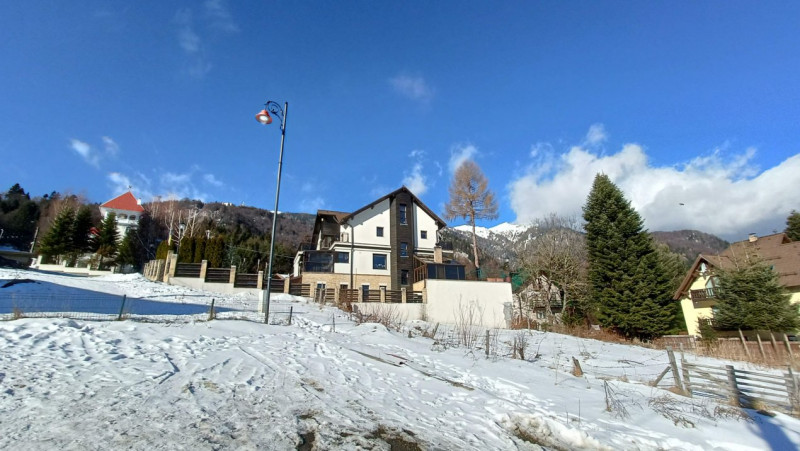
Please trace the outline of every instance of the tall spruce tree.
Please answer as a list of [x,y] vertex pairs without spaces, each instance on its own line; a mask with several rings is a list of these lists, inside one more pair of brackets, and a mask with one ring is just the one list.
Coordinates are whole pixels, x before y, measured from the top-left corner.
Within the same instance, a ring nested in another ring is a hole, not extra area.
[[800,316],[797,306],[790,303],[790,296],[780,283],[778,274],[769,266],[763,262],[751,260],[736,263],[733,268],[717,270],[718,282],[718,298],[715,305],[714,326],[722,330],[744,329],[749,330],[793,331],[800,327]]
[[605,174],[597,174],[583,211],[589,267],[590,295],[597,318],[602,326],[614,329],[628,338],[648,339],[665,334],[671,328],[677,313],[677,304],[671,300],[671,276],[665,269],[651,237],[644,229],[641,217],[630,205],[619,188]]
[[104,260],[112,257],[116,255],[118,249],[119,235],[116,225],[116,214],[111,211],[102,222],[100,227],[99,234],[94,238],[93,247],[95,251],[100,257],[99,268],[102,269]]
[[793,210],[788,217],[786,222],[787,226],[785,232],[789,238],[793,241],[800,241],[800,212]]
[[39,252],[44,255],[53,259],[56,263],[60,262],[61,258],[67,255],[73,251],[73,245],[72,241],[75,213],[72,208],[63,208],[56,217],[51,227],[43,237],[39,245]]

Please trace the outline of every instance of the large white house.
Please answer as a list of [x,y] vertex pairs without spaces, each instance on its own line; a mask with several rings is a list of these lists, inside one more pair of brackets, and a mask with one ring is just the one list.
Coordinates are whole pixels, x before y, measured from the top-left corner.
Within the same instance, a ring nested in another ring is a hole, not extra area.
[[139,219],[144,212],[141,201],[135,198],[130,190],[100,205],[100,210],[101,214],[104,219],[111,213],[115,213],[117,226],[118,235],[120,240],[124,237],[128,230],[137,228]]
[[[311,285],[313,296],[330,301],[369,302],[412,304],[404,307],[412,318],[423,316],[423,305],[427,316],[443,322],[454,322],[457,310],[475,308],[483,313],[482,323],[496,327],[504,327],[510,318],[511,292],[510,284],[466,280],[464,265],[452,260],[452,246],[438,242],[438,232],[447,225],[406,187],[402,187],[352,212],[321,210],[317,212],[311,242],[301,247],[295,257],[293,275],[302,284]],[[376,306],[372,304],[360,308]]]

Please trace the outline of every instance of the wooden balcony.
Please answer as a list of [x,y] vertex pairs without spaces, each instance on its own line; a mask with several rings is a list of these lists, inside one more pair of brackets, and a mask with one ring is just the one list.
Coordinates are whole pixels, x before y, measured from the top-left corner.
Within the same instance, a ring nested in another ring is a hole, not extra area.
[[704,288],[706,289],[690,290],[690,297],[694,302],[698,301],[711,300],[716,299],[718,289],[710,288]]

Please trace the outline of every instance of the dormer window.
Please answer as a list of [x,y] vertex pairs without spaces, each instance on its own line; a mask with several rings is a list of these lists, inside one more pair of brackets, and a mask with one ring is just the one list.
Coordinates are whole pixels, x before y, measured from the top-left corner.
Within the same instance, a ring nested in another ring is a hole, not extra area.
[[130,215],[128,219],[132,221],[136,219],[136,216],[134,215]]

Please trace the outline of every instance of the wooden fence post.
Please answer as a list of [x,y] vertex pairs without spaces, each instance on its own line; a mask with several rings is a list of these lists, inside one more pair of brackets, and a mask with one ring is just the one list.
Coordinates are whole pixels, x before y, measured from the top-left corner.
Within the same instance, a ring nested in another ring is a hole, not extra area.
[[738,330],[741,342],[748,359],[752,359],[752,357],[745,339],[743,334],[740,328]]
[[288,323],[290,325],[292,324],[293,306],[290,306],[289,314],[289,318]]
[[668,354],[669,359],[672,370],[675,386],[678,389],[685,393],[685,392],[678,369],[678,366],[674,354],[672,347],[668,346],[666,349]]
[[796,378],[793,372],[792,366],[788,365],[788,370],[787,391],[789,391],[789,397],[792,408],[794,414],[800,413],[800,391],[798,387],[798,383]]
[[487,358],[489,357],[490,353],[489,344],[490,346],[490,333],[489,329],[486,330],[485,347],[485,353]]
[[208,320],[210,321],[214,319],[215,319],[215,315],[214,308],[215,300],[213,297],[212,300],[210,307]]
[[762,341],[760,337],[760,333],[757,329],[756,332],[756,336],[758,345],[762,359],[766,359],[765,351],[763,345]]
[[740,401],[740,395],[738,387],[736,380],[735,370],[732,365],[725,365],[726,370],[729,388],[731,395],[730,399],[731,403],[735,406],[741,406]]

